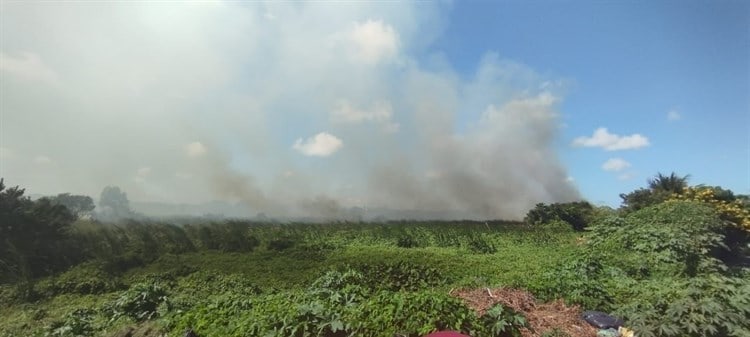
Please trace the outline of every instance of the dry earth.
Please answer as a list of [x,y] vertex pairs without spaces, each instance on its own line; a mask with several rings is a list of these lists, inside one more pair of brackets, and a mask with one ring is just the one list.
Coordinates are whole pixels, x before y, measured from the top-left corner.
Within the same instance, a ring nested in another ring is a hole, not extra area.
[[562,300],[546,303],[538,303],[532,294],[527,291],[508,288],[480,288],[478,289],[464,289],[452,290],[449,294],[460,298],[471,308],[481,315],[495,304],[500,303],[524,314],[528,320],[532,329],[522,329],[522,337],[539,337],[544,333],[557,328],[574,337],[596,337],[597,330],[582,319],[580,306],[566,306]]

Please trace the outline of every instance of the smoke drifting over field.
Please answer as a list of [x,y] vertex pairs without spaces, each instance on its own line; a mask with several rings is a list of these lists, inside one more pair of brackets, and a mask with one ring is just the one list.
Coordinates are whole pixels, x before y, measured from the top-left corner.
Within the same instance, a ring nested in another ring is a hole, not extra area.
[[218,3],[13,3],[3,4],[1,60],[2,87],[1,177],[34,193],[70,192],[97,196],[105,185],[119,185],[134,200],[194,203],[218,199],[243,203],[254,214],[337,217],[354,207],[412,210],[441,217],[516,218],[537,202],[566,201],[579,198],[554,152],[559,121],[557,110],[564,89],[561,81],[543,77],[526,67],[489,52],[480,59],[473,77],[460,76],[431,44],[446,25],[443,15],[449,8],[443,5],[374,3],[368,4]]

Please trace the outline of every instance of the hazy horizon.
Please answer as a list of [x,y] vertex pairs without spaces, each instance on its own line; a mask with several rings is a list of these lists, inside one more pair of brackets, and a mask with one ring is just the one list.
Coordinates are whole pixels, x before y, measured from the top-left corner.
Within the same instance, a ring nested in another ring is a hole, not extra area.
[[[683,99],[670,95],[674,107],[653,103],[665,130],[654,131],[650,117],[625,118],[587,112],[582,97],[596,96],[585,66],[555,65],[517,57],[524,43],[503,40],[505,26],[487,27],[488,35],[456,35],[468,27],[460,16],[471,5],[447,2],[413,3],[354,3],[196,2],[181,3],[71,2],[3,2],[0,53],[1,96],[0,174],[8,185],[25,187],[30,194],[87,194],[96,200],[104,186],[119,186],[133,202],[200,204],[218,200],[242,205],[252,214],[334,217],[356,207],[419,211],[480,219],[518,219],[536,203],[582,200],[611,205],[618,194],[639,186],[657,170],[691,174],[697,182],[719,184],[745,194],[750,187],[750,175],[736,174],[750,167],[739,158],[749,150],[740,144],[723,147],[736,165],[715,177],[737,176],[727,181],[705,174],[698,158],[675,163],[675,149],[665,141],[676,125],[694,123]],[[740,117],[743,93],[722,100],[739,104],[726,111]],[[475,46],[472,41],[493,41],[496,35],[499,42],[491,48]],[[714,154],[709,147],[694,150],[699,159]],[[719,118],[729,134],[742,128]],[[550,34],[549,40],[525,41],[551,47],[556,36]],[[671,153],[662,161],[650,164],[660,153]],[[723,101],[718,97],[706,97],[704,102]],[[503,4],[491,8],[504,13]],[[634,158],[639,150],[647,157]],[[513,2],[506,10],[518,10]],[[696,96],[686,89],[684,97]]]

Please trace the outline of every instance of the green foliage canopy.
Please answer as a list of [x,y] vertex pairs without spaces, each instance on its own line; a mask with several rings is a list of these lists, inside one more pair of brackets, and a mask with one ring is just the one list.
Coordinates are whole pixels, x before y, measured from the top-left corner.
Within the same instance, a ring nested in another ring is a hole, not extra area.
[[71,213],[79,217],[86,215],[93,211],[95,207],[92,197],[81,195],[72,195],[69,193],[63,193],[53,197],[47,197],[52,204],[65,206]]
[[6,188],[4,180],[0,178],[0,271],[0,281],[9,281],[9,279],[29,279],[43,274],[58,266],[64,248],[66,232],[75,217],[65,206],[54,204],[49,199],[42,199],[35,201],[23,196],[25,190],[18,187]]
[[592,205],[584,200],[579,202],[559,203],[548,204],[539,203],[533,209],[529,211],[524,219],[526,223],[533,225],[544,225],[549,224],[555,221],[562,221],[567,223],[575,230],[580,231],[584,229],[590,221],[594,213],[594,209]]

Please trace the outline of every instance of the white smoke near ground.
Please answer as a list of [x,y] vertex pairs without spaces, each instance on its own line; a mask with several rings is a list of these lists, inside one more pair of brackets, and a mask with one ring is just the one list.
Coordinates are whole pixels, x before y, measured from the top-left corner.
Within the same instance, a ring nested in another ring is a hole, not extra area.
[[250,214],[262,212],[272,216],[345,217],[375,209],[406,210],[429,217],[452,218],[518,218],[537,202],[576,200],[579,196],[555,154],[563,87],[558,79],[545,78],[529,68],[489,52],[478,65],[473,76],[461,76],[447,61],[435,62],[430,45],[445,27],[445,12],[451,8],[441,3],[129,3],[14,2],[3,4],[0,53],[2,84],[0,148],[2,152],[1,176],[34,192],[49,194],[67,192],[97,196],[104,186],[119,185],[132,200],[187,203],[221,200],[243,204]]

